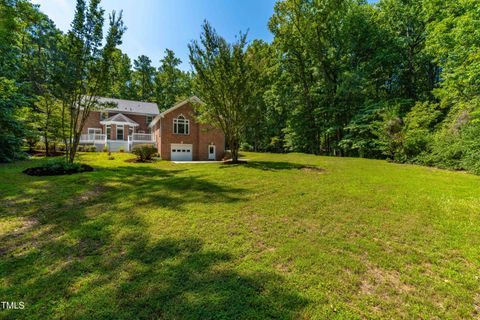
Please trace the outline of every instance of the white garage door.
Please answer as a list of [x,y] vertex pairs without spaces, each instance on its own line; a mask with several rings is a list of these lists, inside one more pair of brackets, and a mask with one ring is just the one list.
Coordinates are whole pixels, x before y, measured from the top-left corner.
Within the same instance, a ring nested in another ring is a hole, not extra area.
[[180,144],[172,144],[171,147],[171,160],[174,161],[192,161],[192,145]]

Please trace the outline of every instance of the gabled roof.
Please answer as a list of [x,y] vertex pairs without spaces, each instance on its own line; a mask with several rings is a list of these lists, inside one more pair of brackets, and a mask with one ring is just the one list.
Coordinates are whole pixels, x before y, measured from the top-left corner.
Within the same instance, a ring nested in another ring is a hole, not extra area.
[[151,115],[155,116],[159,114],[158,107],[156,103],[136,101],[120,99],[111,98],[103,97],[97,97],[99,104],[113,104],[117,107],[110,107],[106,106],[106,108],[102,108],[102,111],[119,112],[133,113]]
[[118,125],[127,125],[135,127],[140,125],[139,124],[126,116],[120,113],[117,114],[109,118],[99,122],[102,123],[100,124],[107,125],[113,124]]
[[191,97],[178,103],[172,107],[164,111],[155,117],[148,127],[150,127],[154,126],[159,120],[159,119],[164,117],[167,114],[185,105],[186,104],[191,102],[196,103],[203,104],[203,103],[197,96],[193,96]]

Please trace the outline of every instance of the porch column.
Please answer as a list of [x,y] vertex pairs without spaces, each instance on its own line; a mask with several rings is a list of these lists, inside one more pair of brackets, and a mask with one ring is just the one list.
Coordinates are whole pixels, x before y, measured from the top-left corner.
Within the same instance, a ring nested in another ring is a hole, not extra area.
[[112,124],[111,127],[110,139],[112,140],[116,140],[116,125],[114,124]]

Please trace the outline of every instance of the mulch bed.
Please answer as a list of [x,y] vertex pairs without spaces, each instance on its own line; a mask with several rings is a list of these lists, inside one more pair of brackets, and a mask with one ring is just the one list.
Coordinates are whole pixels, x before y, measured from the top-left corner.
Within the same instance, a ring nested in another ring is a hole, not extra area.
[[45,152],[45,150],[37,150],[27,151],[29,150],[25,151],[25,152],[32,156],[37,157],[46,157],[44,156],[52,157],[56,157],[65,155],[65,151],[52,151],[48,152],[48,156]]
[[151,160],[141,161],[135,158],[131,159],[124,160],[126,161],[124,162],[131,163],[153,163],[154,161],[155,160]]
[[246,164],[247,162],[248,161],[242,160],[238,160],[237,162],[233,162],[232,159],[227,159],[229,160],[225,160],[224,159],[223,164]]
[[23,171],[22,172],[28,175],[33,176],[48,176],[65,175],[69,175],[77,173],[89,172],[93,171],[93,167],[89,166],[90,165],[81,164],[80,169],[56,169],[54,170],[50,168],[46,167],[38,167],[28,168]]
[[[45,151],[35,151],[31,152],[26,152],[32,156],[38,157],[42,157],[46,156],[46,155]],[[65,155],[65,152],[61,151],[56,151],[54,152],[49,152],[48,156],[60,156]]]

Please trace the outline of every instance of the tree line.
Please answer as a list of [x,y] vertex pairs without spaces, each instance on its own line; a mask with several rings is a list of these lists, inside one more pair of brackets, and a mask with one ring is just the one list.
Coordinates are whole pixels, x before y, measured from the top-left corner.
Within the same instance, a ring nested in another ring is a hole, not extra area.
[[172,51],[167,49],[158,69],[152,66],[152,61],[145,55],[140,56],[132,62],[130,58],[118,48],[123,34],[126,29],[122,20],[122,13],[113,12],[108,15],[108,31],[104,36],[105,13],[98,0],[77,0],[74,18],[68,32],[62,33],[48,16],[41,12],[38,7],[25,0],[0,0],[0,137],[0,162],[7,162],[24,156],[23,147],[27,146],[31,152],[40,141],[48,154],[61,145],[68,161],[73,162],[84,123],[90,112],[102,107],[95,98],[101,96],[125,99],[157,102],[161,111],[173,105],[176,101],[191,95],[191,80],[192,74],[178,69],[181,62]]
[[[283,0],[276,3],[268,26],[274,37],[271,43],[248,38],[246,34],[240,34],[236,42],[230,43],[220,36],[207,21],[203,26],[201,36],[189,44],[192,72],[186,73],[177,68],[180,62],[169,49],[157,71],[147,56],[140,56],[131,64],[129,57],[114,47],[108,54],[108,71],[110,75],[99,93],[113,97],[158,102],[160,109],[165,109],[181,97],[196,93],[206,103],[198,107],[200,119],[213,123],[224,130],[229,149],[236,160],[239,149],[274,152],[303,152],[323,155],[377,158],[480,172],[479,84],[480,80],[480,3],[474,0],[380,0],[373,4],[358,0]],[[36,111],[39,117],[45,118],[49,111],[44,108],[50,98],[50,85],[62,86],[55,69],[62,69],[66,57],[62,45],[68,37],[57,30],[47,17],[26,1],[3,0],[0,36],[0,121],[3,140],[0,153],[10,152],[29,139],[27,134],[20,134],[28,121],[20,119],[24,109]],[[65,99],[52,92],[53,100],[61,103]],[[55,63],[47,63],[48,59],[57,59]],[[93,49],[92,56],[101,54]]]

